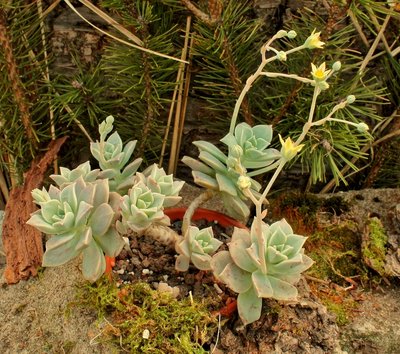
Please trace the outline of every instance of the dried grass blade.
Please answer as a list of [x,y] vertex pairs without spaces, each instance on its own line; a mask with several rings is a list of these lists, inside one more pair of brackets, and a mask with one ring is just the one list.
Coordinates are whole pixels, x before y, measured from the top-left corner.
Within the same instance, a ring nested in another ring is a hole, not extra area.
[[95,13],[109,24],[134,42],[139,46],[143,46],[143,42],[136,36],[133,34],[128,30],[121,25],[111,17],[100,9],[94,5],[89,1],[85,0],[79,0],[80,2],[88,8]]
[[69,7],[82,19],[87,23],[98,31],[111,38],[121,43],[148,53],[159,56],[165,58],[181,62],[187,63],[187,62],[177,58],[161,53],[148,49],[126,41],[119,38],[103,30],[92,23],[83,16],[72,4],[69,0],[64,0]]

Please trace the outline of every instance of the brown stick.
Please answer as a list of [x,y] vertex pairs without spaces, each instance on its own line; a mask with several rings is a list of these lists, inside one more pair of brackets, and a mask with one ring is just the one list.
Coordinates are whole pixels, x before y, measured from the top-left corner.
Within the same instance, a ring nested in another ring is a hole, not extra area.
[[54,141],[49,144],[49,149],[41,159],[36,159],[32,162],[30,170],[25,174],[25,184],[12,189],[6,206],[2,237],[7,262],[4,274],[7,283],[12,284],[27,279],[31,276],[36,276],[38,267],[41,265],[43,253],[42,236],[41,232],[26,224],[31,214],[36,209],[31,196],[31,191],[35,188],[39,188],[42,183],[49,165],[52,163],[60,148],[68,137],[63,137]]

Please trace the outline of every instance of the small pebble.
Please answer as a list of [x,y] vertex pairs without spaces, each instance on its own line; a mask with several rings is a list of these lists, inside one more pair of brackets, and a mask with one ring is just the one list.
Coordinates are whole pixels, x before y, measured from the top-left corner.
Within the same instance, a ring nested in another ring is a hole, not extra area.
[[146,329],[143,331],[142,338],[145,339],[149,339],[150,333],[148,329]]
[[168,275],[164,275],[162,276],[164,281],[167,281],[169,277]]
[[142,274],[146,275],[150,274],[150,270],[146,268],[142,270]]
[[120,269],[115,272],[121,275],[124,274],[125,270],[124,269]]

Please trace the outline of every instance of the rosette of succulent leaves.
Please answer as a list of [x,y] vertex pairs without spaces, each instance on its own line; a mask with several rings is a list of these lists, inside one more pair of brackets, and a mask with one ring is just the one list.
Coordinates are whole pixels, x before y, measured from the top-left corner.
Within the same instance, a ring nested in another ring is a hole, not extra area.
[[106,270],[105,256],[116,257],[125,245],[123,237],[130,230],[140,233],[155,224],[168,225],[170,220],[163,212],[165,206],[172,206],[180,201],[179,192],[185,182],[176,181],[155,165],[149,167],[142,173],[136,172],[142,161],[138,158],[129,163],[137,141],[129,142],[124,146],[117,131],[106,138],[113,128],[113,116],[109,117],[99,125],[100,141],[91,144],[90,148],[101,169],[91,170],[89,160],[72,170],[61,166],[59,175],[50,175],[57,186],[50,185],[49,189],[36,189],[32,191],[33,200],[41,208],[30,216],[28,224],[51,236],[46,243],[46,249],[43,259],[43,266],[56,266],[61,265],[80,255],[83,257],[83,275],[87,280],[96,281]]

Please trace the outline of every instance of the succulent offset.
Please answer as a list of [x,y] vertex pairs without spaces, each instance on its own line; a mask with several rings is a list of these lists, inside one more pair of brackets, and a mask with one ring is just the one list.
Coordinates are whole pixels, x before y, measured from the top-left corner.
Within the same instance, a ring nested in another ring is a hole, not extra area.
[[272,140],[273,131],[271,125],[258,125],[251,127],[246,123],[240,123],[235,128],[234,134],[229,133],[220,141],[229,147],[229,157],[239,158],[242,166],[247,169],[256,169],[266,167],[281,157],[278,150],[271,148],[267,149]]
[[54,174],[50,175],[50,178],[53,179],[56,184],[61,188],[66,185],[75,181],[81,176],[85,182],[94,182],[97,178],[99,174],[100,170],[99,169],[91,170],[90,162],[88,161],[79,165],[79,166],[72,170],[64,167],[60,167],[60,174]]
[[27,223],[35,227],[42,232],[53,236],[47,241],[43,261],[43,266],[57,266],[65,263],[81,254],[83,255],[83,266],[82,271],[85,278],[91,281],[97,280],[105,271],[105,262],[104,253],[108,256],[115,257],[123,248],[124,242],[113,225],[115,211],[111,207],[110,194],[107,180],[100,180],[92,182],[84,182],[82,175],[72,183],[66,185],[60,189],[50,185],[49,191],[36,189],[32,191],[33,200],[42,208],[32,214]]
[[210,254],[214,253],[220,246],[222,242],[214,238],[213,231],[211,227],[200,229],[194,226],[190,226],[182,240],[176,243],[175,248],[179,255],[176,260],[175,268],[179,271],[188,271],[190,260],[195,267],[201,270],[211,270],[210,264],[211,258]]
[[183,186],[185,182],[183,181],[174,181],[173,174],[167,176],[163,168],[159,168],[156,164],[154,164],[141,173],[137,173],[138,178],[151,189],[151,191],[164,195],[163,207],[171,207],[177,204],[181,199],[179,193]]
[[109,179],[110,191],[115,191],[121,194],[125,194],[133,185],[136,181],[134,176],[142,161],[141,157],[137,159],[125,166],[129,162],[136,145],[136,141],[129,142],[124,146],[119,134],[115,132],[106,139],[107,135],[112,131],[114,119],[112,116],[109,116],[99,125],[100,141],[90,144],[90,149],[92,154],[97,160],[102,171],[99,173],[99,178],[105,179],[105,178]]
[[[234,291],[238,293],[238,308],[239,314],[244,324],[256,321],[261,316],[262,298],[273,298],[279,300],[295,300],[298,292],[294,285],[300,278],[300,274],[311,266],[313,262],[309,257],[305,255],[303,247],[306,237],[294,234],[289,224],[283,219],[270,225],[261,222],[261,230],[257,230],[258,224],[255,218],[250,231],[249,230],[235,228],[229,247],[229,251],[222,251],[213,256],[211,263],[212,270],[217,277]],[[263,233],[261,239],[259,232]]]
[[120,204],[122,220],[117,222],[117,228],[122,233],[126,233],[128,228],[136,232],[140,232],[146,229],[154,222],[169,223],[169,218],[164,215],[163,209],[164,195],[152,191],[141,181],[140,181],[132,187],[127,195],[123,196],[121,206]]

